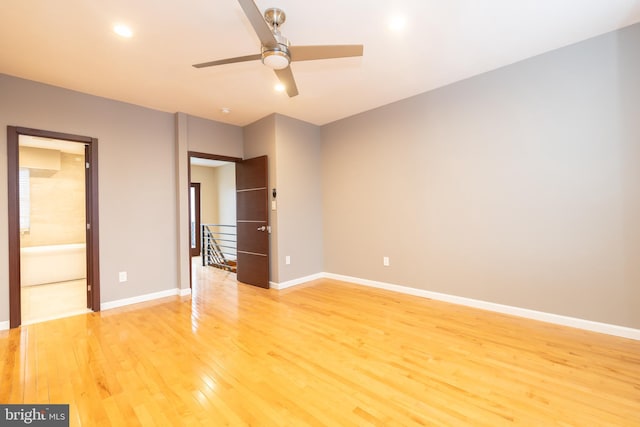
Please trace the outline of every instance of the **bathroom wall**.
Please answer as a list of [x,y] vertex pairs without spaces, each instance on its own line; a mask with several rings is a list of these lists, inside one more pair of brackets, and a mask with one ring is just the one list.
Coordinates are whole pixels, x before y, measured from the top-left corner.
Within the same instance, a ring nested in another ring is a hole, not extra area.
[[[21,233],[21,247],[53,245],[85,242],[85,180],[84,155],[61,152],[56,150],[36,149],[40,152],[48,152],[52,158],[59,158],[60,170],[30,168],[30,226],[29,231]],[[33,150],[29,147],[20,147],[19,155],[21,168],[29,165],[29,156]]]

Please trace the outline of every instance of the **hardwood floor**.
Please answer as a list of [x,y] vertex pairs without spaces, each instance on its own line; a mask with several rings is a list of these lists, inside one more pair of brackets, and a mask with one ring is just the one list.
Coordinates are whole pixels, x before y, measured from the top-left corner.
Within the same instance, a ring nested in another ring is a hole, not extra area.
[[498,426],[502,425],[623,426],[640,425],[640,342],[562,327],[326,279],[281,291],[267,290],[234,283],[235,275],[208,268],[196,281],[192,297],[172,297],[147,303],[40,323],[0,333],[0,403],[70,403],[71,426],[220,426],[379,425]]

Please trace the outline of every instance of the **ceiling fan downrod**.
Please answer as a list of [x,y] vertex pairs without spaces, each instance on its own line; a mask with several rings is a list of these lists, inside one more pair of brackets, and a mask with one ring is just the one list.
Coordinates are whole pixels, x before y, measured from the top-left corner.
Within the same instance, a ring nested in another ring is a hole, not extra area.
[[269,8],[265,10],[264,15],[266,22],[275,30],[273,31],[279,32],[279,27],[284,23],[286,19],[286,15],[284,11],[278,8]]

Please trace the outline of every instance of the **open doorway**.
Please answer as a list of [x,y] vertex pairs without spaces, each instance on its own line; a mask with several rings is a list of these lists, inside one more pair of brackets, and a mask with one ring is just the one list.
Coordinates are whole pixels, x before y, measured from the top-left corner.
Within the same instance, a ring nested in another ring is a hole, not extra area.
[[192,256],[200,257],[199,262],[204,266],[208,266],[235,273],[237,260],[236,204],[235,161],[190,156],[190,212],[191,246]]
[[[268,157],[264,156],[247,159],[241,159],[189,152],[188,180],[190,185],[199,180],[195,171],[198,166],[223,169],[228,164],[229,170],[225,175],[224,195],[219,192],[205,190],[204,184],[200,182],[201,229],[199,236],[191,236],[201,240],[201,255],[200,260],[203,267],[211,266],[231,272],[237,273],[236,280],[243,283],[269,289],[269,250],[271,229],[269,222]],[[214,201],[218,215],[210,220],[204,215],[204,207],[209,196],[226,199]],[[193,290],[194,273],[193,257],[190,266],[190,283]],[[196,216],[190,215],[190,221]],[[190,224],[190,230],[196,228]]]
[[97,141],[93,138],[8,126],[9,237],[10,285],[10,323],[12,327],[99,309],[99,293],[97,241]]

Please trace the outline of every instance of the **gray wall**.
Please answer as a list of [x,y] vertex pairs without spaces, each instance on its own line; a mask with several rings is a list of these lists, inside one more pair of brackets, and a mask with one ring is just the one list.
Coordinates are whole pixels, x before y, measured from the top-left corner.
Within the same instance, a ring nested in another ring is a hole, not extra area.
[[[272,114],[249,125],[243,128],[244,144],[244,158],[247,159],[266,155],[268,156],[269,182],[269,188],[277,187],[276,172],[276,123],[275,114]],[[278,211],[269,210],[269,223],[271,227],[270,244],[270,281],[275,282],[279,282],[278,258],[278,233],[279,231],[277,225]]]
[[[6,147],[6,126],[11,125],[89,136],[98,138],[99,172],[101,300],[105,302],[175,288],[177,273],[176,265],[177,251],[175,220],[174,124],[172,115],[128,104],[105,99],[0,74],[0,146]],[[8,249],[6,244],[1,244],[0,252],[0,321],[8,320]],[[6,148],[0,149],[0,198],[3,206],[7,207],[7,171]],[[7,208],[0,210],[0,242],[7,242]],[[118,283],[118,271],[128,271],[128,283]]]
[[243,130],[238,127],[188,115],[184,113],[175,113],[175,145],[174,149],[176,174],[177,178],[176,187],[177,196],[175,208],[177,213],[176,226],[178,237],[178,286],[182,292],[189,290],[190,282],[190,249],[189,200],[188,196],[189,190],[188,174],[189,166],[188,151],[240,158],[243,158]]
[[[237,157],[243,157],[241,128],[181,114],[170,114],[0,74],[0,125],[4,130],[0,134],[1,146],[6,147],[6,125],[12,125],[89,136],[98,138],[99,170],[101,303],[182,287],[188,289],[188,216],[183,213],[188,211],[187,150]],[[8,247],[0,244],[0,296],[0,322],[8,320]],[[0,150],[0,199],[7,205],[6,149]],[[122,284],[117,281],[119,271],[128,271],[128,282]],[[7,224],[7,209],[0,209],[0,223]],[[7,226],[0,228],[0,241],[7,241]]]
[[[640,114],[640,24],[380,108],[322,127],[324,246],[325,271],[564,315],[640,328],[640,196],[640,132],[638,126]],[[382,267],[382,256],[390,256],[391,267]]]
[[[284,282],[323,272],[323,257],[321,161],[321,149],[320,130],[317,126],[280,115],[276,115],[276,151],[278,194],[277,198],[278,224],[279,282]],[[285,265],[285,258],[288,254],[291,258],[291,265]]]
[[[276,210],[270,210],[270,222],[272,229],[270,244],[270,281],[280,283],[304,277],[322,272],[323,265],[322,258],[322,218],[321,151],[320,128],[311,124],[276,114],[272,114],[244,128],[244,147],[245,159],[268,154],[269,162],[269,188],[277,188]],[[285,265],[285,258],[288,254],[291,258],[291,265]]]
[[193,116],[187,115],[187,130],[188,150],[202,153],[241,158],[243,157],[243,130],[239,127]]

